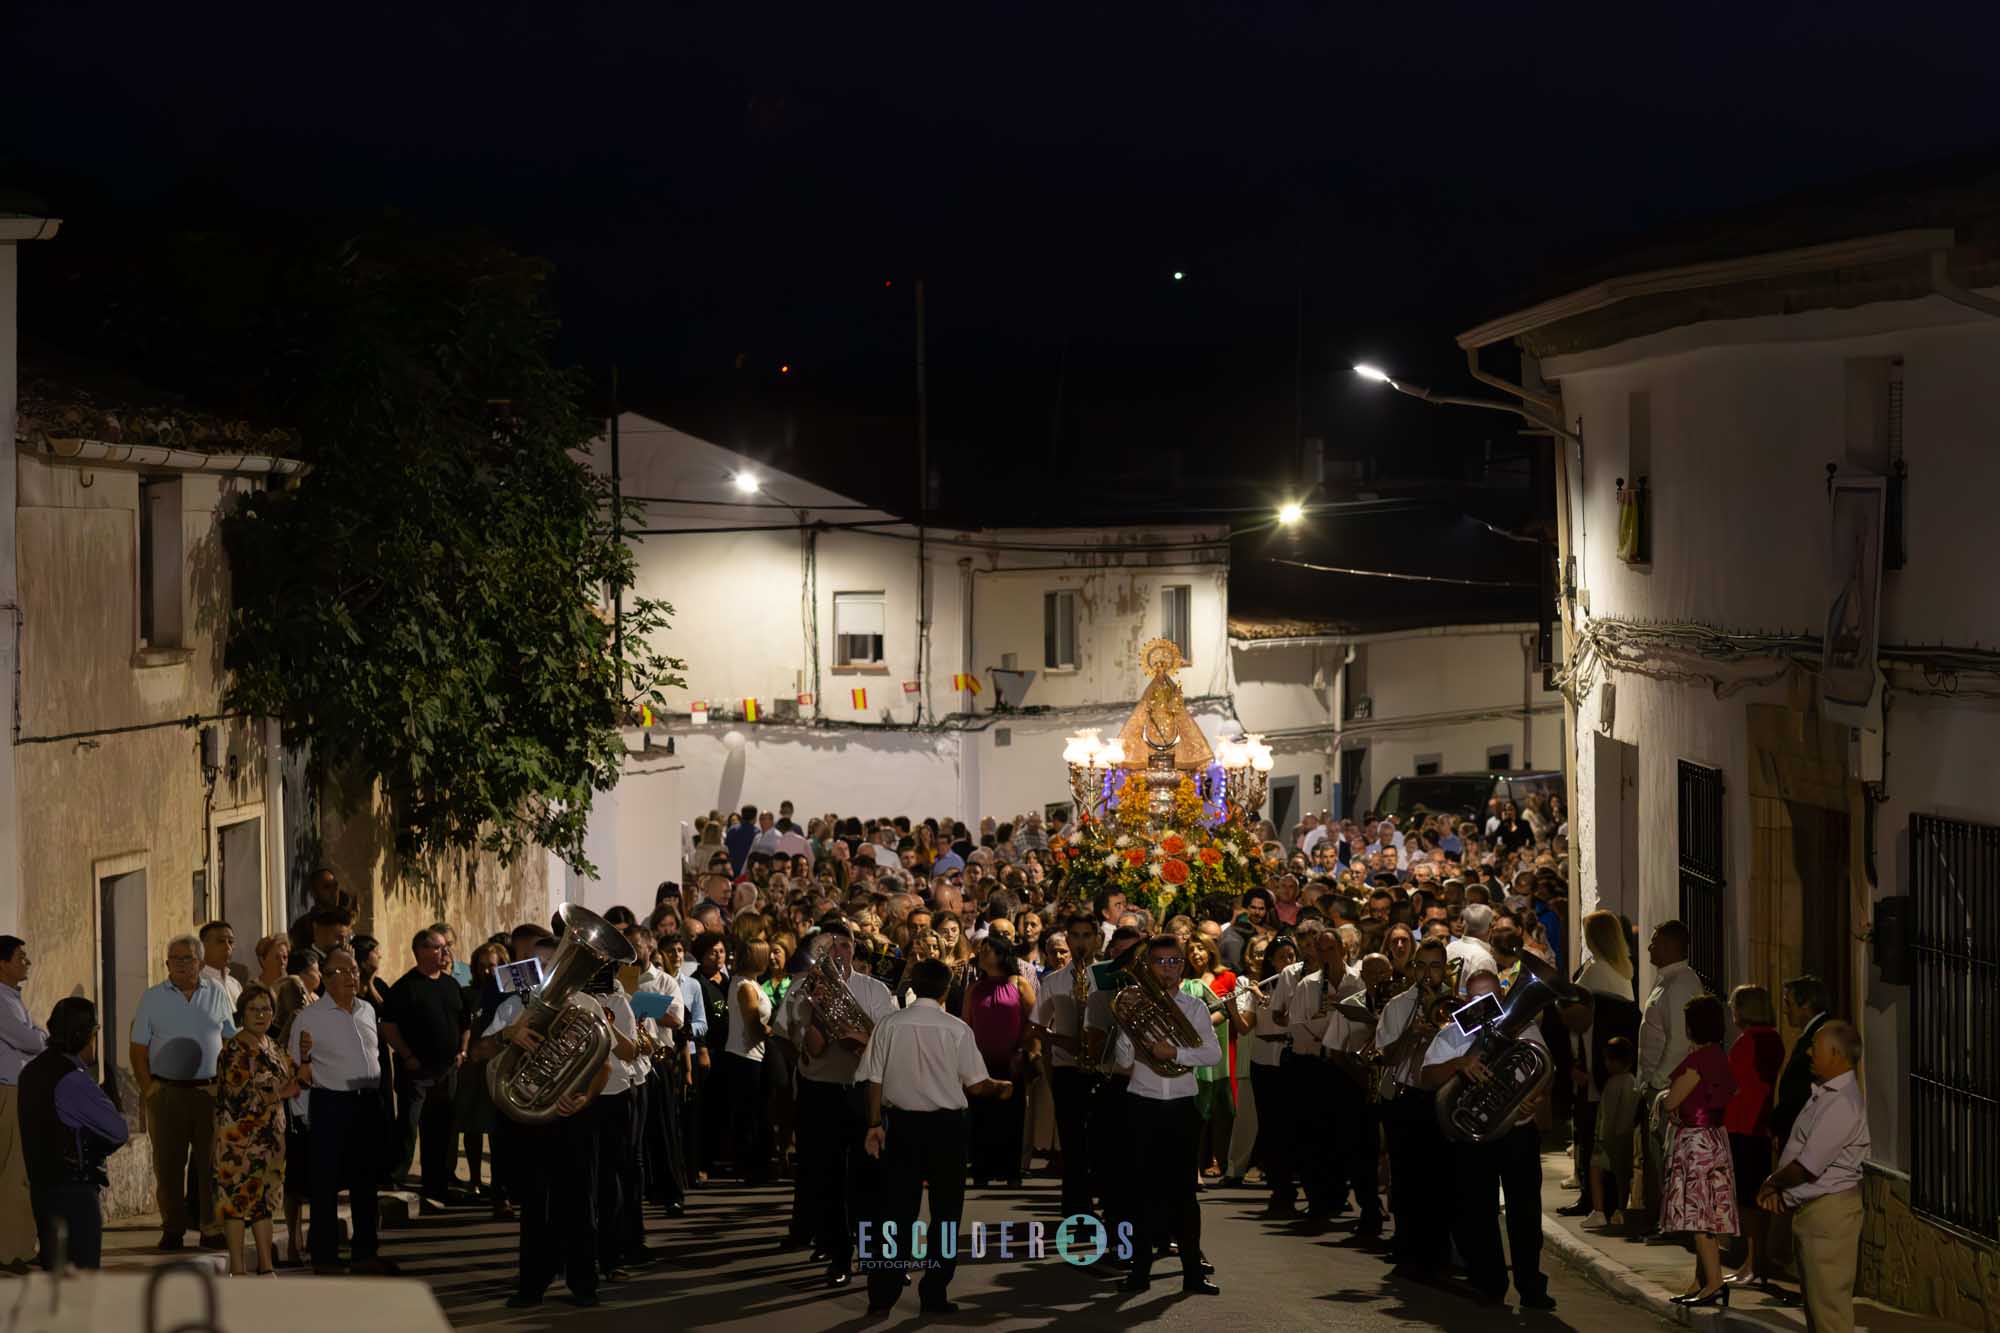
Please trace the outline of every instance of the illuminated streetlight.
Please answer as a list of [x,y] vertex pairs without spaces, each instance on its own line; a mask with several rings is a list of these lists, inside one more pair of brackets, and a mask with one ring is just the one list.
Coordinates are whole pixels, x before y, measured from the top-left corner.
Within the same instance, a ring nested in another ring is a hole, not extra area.
[[733,477],[733,483],[736,490],[744,494],[755,494],[760,490],[761,484],[757,477],[747,470],[742,470],[735,473]]
[[1441,394],[1423,386],[1399,379],[1370,363],[1357,363],[1352,368],[1355,374],[1368,381],[1386,385],[1397,392],[1439,406],[1446,405],[1463,406],[1508,413],[1523,419],[1537,432],[1545,432],[1580,445],[1579,437],[1556,422],[1516,404],[1496,400]]
[[1184,272],[1177,270],[1173,272],[1172,276],[1175,281],[1181,281],[1184,277]]
[[1353,366],[1354,373],[1373,382],[1394,384],[1394,380],[1384,371],[1368,363],[1360,363]]
[[1277,512],[1277,521],[1282,525],[1289,526],[1295,524],[1302,518],[1304,510],[1302,505],[1299,501],[1293,500],[1282,503]]

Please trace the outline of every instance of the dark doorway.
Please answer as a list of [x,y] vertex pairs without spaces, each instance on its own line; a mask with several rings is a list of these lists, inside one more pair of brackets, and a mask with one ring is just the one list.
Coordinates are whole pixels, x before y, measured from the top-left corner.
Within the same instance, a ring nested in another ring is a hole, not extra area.
[[1347,748],[1340,751],[1339,800],[1338,817],[1345,819],[1354,818],[1358,809],[1365,783],[1367,752],[1366,748]]
[[1836,1014],[1855,1014],[1853,980],[1851,974],[1851,921],[1849,863],[1849,819],[1847,813],[1789,800],[1786,804],[1791,825],[1794,862],[1801,893],[1800,914],[1802,929],[1800,956],[1803,971],[1819,976],[1827,984]]

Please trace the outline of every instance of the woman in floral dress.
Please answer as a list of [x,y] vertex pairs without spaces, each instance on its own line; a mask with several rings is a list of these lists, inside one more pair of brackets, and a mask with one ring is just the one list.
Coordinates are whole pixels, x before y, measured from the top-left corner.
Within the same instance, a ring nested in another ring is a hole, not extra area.
[[1706,993],[1689,1000],[1684,1007],[1686,1031],[1693,1048],[1674,1072],[1665,1094],[1665,1109],[1676,1118],[1676,1129],[1663,1177],[1661,1232],[1693,1232],[1697,1261],[1695,1280],[1689,1292],[1674,1298],[1675,1303],[1696,1306],[1728,1303],[1729,1289],[1723,1285],[1719,1237],[1739,1234],[1740,1223],[1730,1143],[1726,1127],[1726,1111],[1737,1090],[1737,1082],[1721,1043],[1726,1031],[1722,1001]]
[[[286,1151],[286,1100],[296,1095],[301,1085],[288,1054],[271,1036],[277,1008],[270,989],[255,983],[244,988],[236,1006],[237,1035],[226,1043],[218,1067],[213,1158],[217,1213],[224,1220],[233,1275],[274,1275],[273,1218],[283,1207]],[[254,1235],[259,1265],[253,1270],[246,1263],[245,1224],[249,1223]]]

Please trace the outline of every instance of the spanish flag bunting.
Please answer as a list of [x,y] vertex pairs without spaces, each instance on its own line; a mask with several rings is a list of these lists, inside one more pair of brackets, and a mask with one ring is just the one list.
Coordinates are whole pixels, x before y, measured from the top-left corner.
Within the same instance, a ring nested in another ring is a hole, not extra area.
[[639,723],[642,728],[651,728],[654,724],[654,716],[653,711],[649,703],[642,703],[639,708]]
[[855,688],[851,691],[853,707],[857,710],[867,710],[867,692],[865,688]]
[[759,717],[758,701],[753,698],[747,698],[742,700],[743,713],[745,722],[756,722]]
[[969,691],[976,695],[980,693],[982,688],[979,678],[976,674],[968,673],[960,673],[953,676],[953,690]]

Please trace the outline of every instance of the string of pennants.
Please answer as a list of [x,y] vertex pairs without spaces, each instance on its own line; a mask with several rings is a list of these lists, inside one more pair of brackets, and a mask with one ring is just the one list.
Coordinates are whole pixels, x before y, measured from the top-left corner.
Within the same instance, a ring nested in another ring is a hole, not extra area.
[[[764,720],[768,710],[757,698],[745,697],[717,709],[704,699],[692,700],[689,705],[691,721],[697,724],[707,724],[712,714],[733,719],[738,715],[743,722],[754,723]],[[975,675],[955,674],[953,680],[953,689],[980,693],[982,686]],[[850,704],[854,711],[860,712],[868,710],[868,687],[855,687],[850,690]],[[817,696],[807,691],[794,696],[799,708],[810,708],[814,706]],[[904,695],[916,695],[921,687],[918,681],[905,681],[901,684]],[[643,726],[651,726],[658,717],[648,706],[645,710]]]

